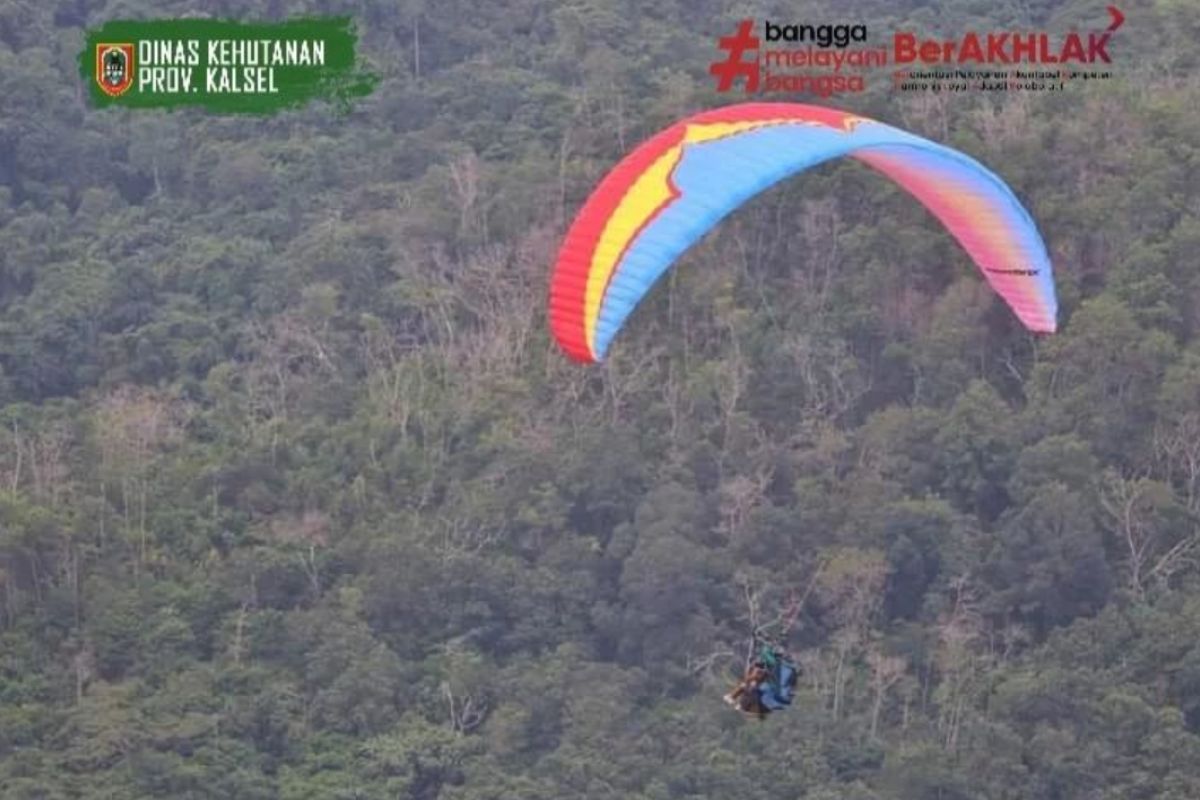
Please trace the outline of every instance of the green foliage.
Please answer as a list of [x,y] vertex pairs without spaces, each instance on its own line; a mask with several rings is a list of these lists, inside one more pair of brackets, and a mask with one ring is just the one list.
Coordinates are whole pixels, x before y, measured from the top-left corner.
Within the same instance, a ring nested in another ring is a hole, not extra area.
[[[869,169],[835,164],[766,192],[717,228],[650,297],[604,366],[585,370],[560,358],[545,332],[545,281],[562,231],[599,176],[644,136],[685,113],[734,98],[712,94],[706,67],[735,18],[844,19],[845,3],[725,5],[677,0],[472,0],[292,4],[286,13],[354,13],[380,87],[345,118],[316,107],[267,119],[92,112],[78,103],[77,29],[101,19],[194,14],[257,19],[283,14],[276,3],[0,3],[0,796],[17,800],[200,798],[506,800],[718,798],[1053,800],[1200,797],[1200,243],[1195,16],[1185,2],[1160,2],[1131,15],[1115,80],[1046,96],[965,97],[937,105],[882,91],[831,100],[965,148],[1011,181],[1049,241],[1063,309],[1055,337],[1027,337],[933,218]],[[852,12],[878,30],[1091,29],[1099,6],[1078,2],[898,4],[860,1]],[[804,669],[792,709],[760,723],[730,713],[720,702],[744,656],[748,626],[795,614],[785,639]]]

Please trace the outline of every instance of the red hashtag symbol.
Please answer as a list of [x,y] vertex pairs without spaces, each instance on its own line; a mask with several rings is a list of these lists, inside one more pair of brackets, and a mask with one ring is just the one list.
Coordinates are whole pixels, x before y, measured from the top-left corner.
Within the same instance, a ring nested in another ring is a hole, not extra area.
[[735,35],[721,37],[718,42],[719,48],[728,52],[728,57],[722,61],[713,62],[708,69],[710,73],[718,78],[718,91],[725,92],[731,90],[734,79],[740,76],[746,78],[745,91],[749,93],[756,91],[759,83],[759,68],[757,57],[752,61],[743,61],[742,57],[746,50],[756,50],[759,46],[759,39],[751,33],[753,20],[743,20],[739,24]]

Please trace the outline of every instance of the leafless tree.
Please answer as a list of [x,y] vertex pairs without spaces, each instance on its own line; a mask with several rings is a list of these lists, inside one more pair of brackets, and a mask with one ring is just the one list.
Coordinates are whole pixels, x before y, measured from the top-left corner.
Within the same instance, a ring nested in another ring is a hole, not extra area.
[[273,538],[280,542],[289,544],[296,548],[296,556],[309,581],[310,588],[314,596],[320,596],[322,589],[317,556],[319,550],[327,546],[331,521],[327,514],[310,508],[301,514],[284,513],[273,518],[269,526]]
[[976,606],[973,592],[968,576],[962,576],[952,581],[952,588],[955,594],[954,604],[949,612],[944,615],[938,626],[939,642],[936,661],[943,680],[935,693],[940,705],[939,727],[943,734],[943,746],[951,752],[958,750],[967,705],[972,699],[976,681],[989,664],[989,656],[978,646],[983,637],[983,619]]
[[759,468],[751,475],[738,475],[722,483],[718,490],[720,500],[721,530],[731,540],[736,541],[743,535],[753,511],[762,503],[773,476],[772,468],[768,465]]
[[834,633],[835,663],[832,690],[832,713],[835,719],[839,717],[844,703],[844,694],[850,657],[866,643],[871,622],[882,603],[884,586],[888,572],[887,561],[881,553],[853,548],[841,548],[829,554],[823,568],[817,586],[817,598],[829,609],[840,628]]
[[880,716],[887,694],[893,686],[905,676],[907,668],[907,662],[904,658],[883,655],[879,650],[871,649],[867,655],[867,663],[871,670],[870,686],[874,694],[871,717],[870,736],[876,739]]
[[449,682],[442,682],[441,690],[448,707],[449,716],[452,729],[460,736],[465,735],[478,726],[485,718],[489,705],[487,701],[468,692],[461,693],[456,695]]
[[1200,411],[1192,411],[1183,414],[1171,422],[1157,425],[1154,432],[1154,449],[1167,481],[1180,487],[1185,505],[1192,514],[1200,514]]
[[472,150],[455,157],[449,164],[451,183],[454,194],[454,200],[459,212],[460,235],[481,234],[486,241],[486,226],[483,212],[480,205],[482,174],[482,162]]
[[1169,535],[1170,526],[1164,515],[1176,501],[1170,486],[1145,476],[1127,477],[1110,470],[1106,475],[1100,501],[1108,527],[1124,544],[1128,554],[1129,590],[1140,600],[1145,600],[1146,582],[1150,578],[1162,585],[1181,569],[1193,565],[1195,553],[1200,542],[1196,522],[1190,523],[1186,534],[1172,541]]
[[116,389],[99,400],[95,416],[97,437],[100,445],[102,465],[101,491],[104,495],[106,480],[115,479],[120,494],[121,514],[126,535],[136,537],[138,557],[134,565],[138,570],[144,565],[147,554],[147,515],[149,500],[157,480],[154,460],[162,450],[180,439],[190,410],[186,404],[158,391],[127,385]]
[[69,473],[67,455],[74,436],[66,422],[56,421],[47,422],[38,430],[25,430],[15,419],[7,437],[12,448],[6,448],[12,456],[0,462],[0,469],[7,469],[4,481],[10,492],[15,493],[24,486],[34,498],[48,501],[50,505],[57,505],[68,483]]

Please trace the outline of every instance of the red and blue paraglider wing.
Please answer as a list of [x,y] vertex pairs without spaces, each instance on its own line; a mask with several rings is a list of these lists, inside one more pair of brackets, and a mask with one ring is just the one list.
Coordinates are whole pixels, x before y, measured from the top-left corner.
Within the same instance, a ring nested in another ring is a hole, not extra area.
[[570,357],[583,362],[599,361],[634,308],[679,255],[740,204],[784,178],[832,158],[851,155],[895,180],[937,216],[973,259],[991,285],[1030,331],[1054,332],[1057,310],[1050,260],[1033,220],[1003,180],[964,154],[893,127],[838,110],[797,104],[751,103],[708,111],[678,122],[639,146],[602,180],[572,224],[561,247],[550,288],[549,313],[553,335]]

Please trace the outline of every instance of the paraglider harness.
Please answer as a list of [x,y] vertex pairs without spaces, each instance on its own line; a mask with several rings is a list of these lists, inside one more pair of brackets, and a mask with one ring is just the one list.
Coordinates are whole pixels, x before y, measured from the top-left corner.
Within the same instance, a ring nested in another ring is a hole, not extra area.
[[751,660],[747,672],[757,667],[765,671],[765,678],[759,681],[756,687],[758,702],[766,712],[779,711],[791,705],[798,677],[798,670],[796,665],[780,644],[765,637],[761,631],[754,631],[751,644]]
[[754,714],[761,720],[770,712],[782,710],[791,705],[799,675],[799,668],[782,644],[798,620],[800,613],[826,564],[820,563],[803,594],[793,593],[787,606],[778,618],[768,623],[754,625],[747,653],[744,676],[733,690],[724,697],[725,701],[742,712]]
[[791,705],[799,675],[799,668],[782,644],[797,621],[807,598],[823,568],[822,564],[814,574],[806,591],[801,595],[793,594],[787,607],[776,620],[763,624],[756,624],[752,631],[746,658],[744,675],[735,688],[724,697],[725,701],[742,712],[756,715],[761,721],[768,713],[785,709]]

